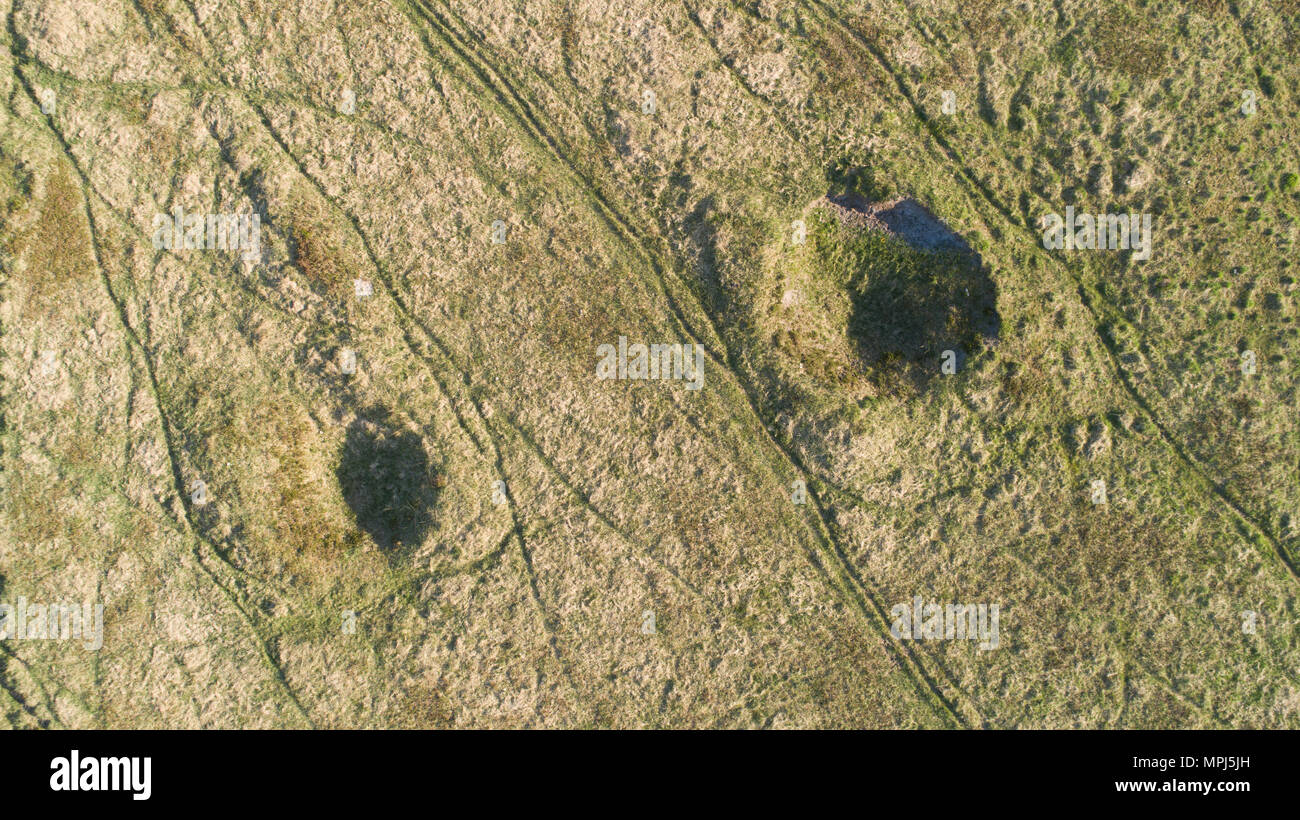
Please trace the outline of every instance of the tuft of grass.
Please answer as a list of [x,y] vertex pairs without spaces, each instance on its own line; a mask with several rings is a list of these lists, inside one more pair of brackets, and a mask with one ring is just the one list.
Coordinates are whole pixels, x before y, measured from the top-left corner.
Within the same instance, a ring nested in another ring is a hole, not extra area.
[[[82,281],[92,274],[94,265],[90,249],[90,236],[85,221],[80,193],[66,169],[61,166],[46,178],[44,194],[38,217],[33,224],[12,241],[12,255],[23,260],[21,279],[29,289],[25,308],[26,318],[52,315],[71,283]],[[30,191],[30,182],[20,179],[21,190]]]

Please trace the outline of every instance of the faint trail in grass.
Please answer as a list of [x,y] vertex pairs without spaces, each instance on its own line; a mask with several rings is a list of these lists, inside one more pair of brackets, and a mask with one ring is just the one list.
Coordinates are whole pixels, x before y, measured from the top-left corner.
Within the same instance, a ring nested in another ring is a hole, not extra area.
[[[185,499],[184,482],[177,459],[172,431],[167,420],[153,363],[129,320],[125,306],[117,297],[103,262],[97,235],[98,231],[91,208],[89,180],[64,136],[50,119],[46,118],[47,127],[75,172],[81,188],[83,212],[90,235],[91,245],[100,282],[116,313],[124,332],[143,359],[151,394],[159,413],[159,420],[169,457],[174,488],[177,499]],[[234,592],[228,588],[204,562],[197,545],[192,553],[200,569],[227,595],[255,637],[263,658],[270,668],[272,675],[298,713],[309,725],[313,725],[310,717],[287,682],[283,669],[266,641]],[[15,66],[13,74],[25,91],[32,104],[39,107],[38,96],[28,80]],[[188,508],[184,508],[187,527],[193,536],[219,556],[221,552],[203,537],[190,520]],[[7,24],[12,42],[22,42],[16,33],[12,7]]]
[[[1165,445],[1174,453],[1202,490],[1231,510],[1241,522],[1243,533],[1266,554],[1273,554],[1293,580],[1300,580],[1300,572],[1277,537],[1223,487],[1210,480],[1202,463],[1176,441],[1169,429],[1131,380],[1121,363],[1114,342],[1104,333],[1101,311],[1093,300],[1109,305],[1105,300],[1055,257],[1042,255],[1035,242],[1029,244],[1038,258],[1045,258],[1075,284],[1082,304],[1092,318],[1093,330],[1107,355],[1107,361],[1118,382],[1143,415],[1157,428]],[[988,186],[980,180],[947,139],[937,129],[916,100],[905,80],[879,49],[860,33],[842,23],[820,0],[806,0],[807,7],[817,10],[823,19],[844,33],[884,69],[894,80],[899,92],[915,117],[940,147],[949,164],[957,170],[959,176],[1000,213],[1010,226],[1032,233],[1031,226],[1022,223]]]
[[49,694],[46,690],[44,681],[32,672],[29,665],[7,646],[0,643],[0,650],[7,658],[5,665],[7,667],[9,660],[17,661],[39,691],[44,708],[49,717],[43,720],[32,705],[28,704],[26,700],[16,688],[16,682],[13,687],[4,679],[12,674],[6,668],[0,667],[0,672],[5,672],[6,676],[0,676],[0,686],[12,700],[42,728],[47,728],[50,723],[58,724],[62,728],[68,728],[54,709]]
[[[1246,503],[1223,483],[1211,480],[1207,465],[1188,448],[1180,443],[1162,419],[1157,407],[1142,393],[1122,364],[1120,346],[1108,329],[1104,320],[1127,329],[1145,350],[1152,349],[1149,335],[1143,327],[1128,320],[1124,313],[1099,291],[1072,272],[1069,266],[1053,257],[1048,257],[1078,288],[1081,302],[1093,318],[1094,330],[1107,352],[1113,369],[1126,391],[1158,430],[1164,442],[1192,473],[1202,491],[1216,498],[1230,509],[1247,526],[1238,528],[1246,538],[1254,542],[1266,553],[1274,552],[1293,579],[1300,580],[1300,571],[1281,537],[1272,532],[1257,514],[1246,508]],[[956,152],[932,127],[920,109],[914,105],[916,115],[950,153],[951,159],[970,177],[973,173]],[[1246,52],[1254,54],[1248,34],[1235,5],[1230,5],[1231,15],[1236,23]],[[990,203],[1000,210],[1011,225],[1031,230],[1031,226],[1016,220],[1006,206],[991,199]],[[932,45],[937,40],[951,48],[951,42],[938,31],[933,34],[921,32]],[[1039,202],[1051,206],[1037,191],[1030,188],[1026,192]],[[906,81],[885,64],[901,88]],[[1010,158],[1002,143],[996,143],[1004,157]],[[907,11],[915,23],[913,11]],[[1258,544],[1261,537],[1268,543]]]
[[[117,218],[120,225],[132,233],[144,244],[148,244],[148,237],[93,185],[87,177],[86,182],[86,190],[95,197],[109,214]],[[136,377],[136,367],[132,352],[131,339],[123,333],[123,350],[129,364],[130,389],[128,393],[127,414],[123,423],[129,425],[130,417],[133,413],[135,392],[139,389],[140,382]],[[232,570],[245,577],[274,588],[281,594],[291,598],[292,594],[282,585],[271,579],[255,575],[233,564],[213,545],[214,553]],[[274,306],[258,294],[247,287],[242,287],[264,309],[270,309]],[[188,262],[172,251],[166,251],[178,264],[189,266]],[[124,444],[128,451],[123,455],[129,464],[130,437],[126,435]],[[288,313],[300,322],[306,321],[293,314]],[[184,529],[178,531],[190,538]],[[170,512],[167,519],[171,521]]]
[[[558,162],[574,176],[616,236],[643,257],[655,275],[655,279],[673,313],[691,337],[697,338],[676,299],[666,288],[669,281],[662,266],[639,233],[614,209],[595,184],[582,173],[540,123],[528,104],[502,75],[503,69],[490,69],[488,61],[473,56],[473,46],[452,32],[447,22],[426,4],[420,1],[418,6],[403,5],[430,28],[472,73],[480,86],[523,130],[529,137],[551,153]],[[826,512],[814,497],[812,505],[818,526],[811,529],[825,552],[821,559],[814,552],[809,554],[814,566],[826,573],[825,567],[835,568],[828,576],[864,617],[884,634],[888,634],[888,622],[883,608],[867,588],[828,529]],[[710,352],[709,357],[722,366],[741,389],[740,393],[768,443],[803,474],[810,475],[796,454],[785,449],[772,435],[756,405],[752,387],[741,379],[730,360],[731,354],[709,313],[700,309],[704,323],[711,329],[713,340],[727,353],[728,361],[720,361]],[[909,646],[897,647],[886,641],[887,652],[902,654],[906,659],[903,667],[934,709],[962,726],[968,721],[955,709],[923,667]],[[423,41],[432,58],[434,50],[427,39]]]
[[[817,7],[827,19],[848,33],[875,58],[877,62],[895,82],[904,99],[912,109],[914,114],[942,149],[949,162],[956,165],[965,181],[1002,215],[1011,226],[1021,226],[1009,209],[999,201],[995,193],[977,178],[972,170],[965,164],[946,138],[936,131],[907,87],[905,81],[878,49],[856,32],[844,25],[817,0],[812,0],[808,5]],[[1118,362],[1117,354],[1098,326],[1096,331],[1110,352],[1114,369],[1132,396],[1159,430],[1166,443],[1195,471],[1199,472],[1197,464],[1188,453],[1184,452],[1132,384]],[[708,41],[713,51],[750,96],[778,110],[774,104],[754,92],[725,59],[700,22],[697,14],[684,1],[692,21]],[[822,479],[825,485],[835,491],[863,501],[860,497],[829,479]],[[1239,516],[1251,524],[1255,523],[1245,511],[1225,494],[1223,498]],[[1276,552],[1294,576],[1295,570],[1283,549],[1275,542]],[[1082,298],[1096,321],[1096,312],[1083,292],[1083,284],[1079,282]],[[1220,494],[1221,488],[1207,481],[1208,488]],[[922,30],[922,35],[933,41],[935,35]],[[1172,684],[1162,679],[1157,679],[1172,691]],[[1270,535],[1260,527],[1266,536]]]
[[688,19],[704,40],[718,63],[723,66],[735,83],[740,87],[747,97],[768,109],[773,116],[773,120],[781,129],[788,139],[791,150],[798,150],[804,143],[776,106],[756,91],[735,66],[734,61],[724,56],[716,40],[711,36],[699,17],[698,10],[692,6],[688,0],[681,0]]
[[[218,85],[192,84],[194,85],[177,86],[173,90],[192,92],[202,91],[227,92],[241,96],[246,96],[255,99],[259,96],[237,87]],[[427,153],[433,152],[433,148],[422,142],[405,136],[384,127],[380,124],[364,120],[357,120],[359,122],[382,131],[388,135],[414,146]],[[272,136],[280,145],[281,149],[289,153],[289,156],[297,163],[299,172],[304,176],[314,183],[315,181],[297,161],[295,156],[290,152],[274,128],[270,127],[269,123],[269,119],[264,123],[268,128]],[[300,99],[279,94],[261,94],[261,98],[283,102],[287,101],[292,103],[309,107],[316,107]],[[678,581],[687,588],[699,596],[699,592],[692,587],[679,576],[670,568],[664,565],[663,568],[676,576]],[[353,118],[347,117],[330,109],[324,108],[319,110],[332,116],[352,120]],[[426,328],[421,323],[414,319],[409,310],[406,311],[408,316],[436,341],[436,337]],[[468,373],[461,365],[455,365],[453,360],[453,365],[460,371],[466,383],[469,384]],[[478,441],[475,435],[466,425],[462,424],[462,428],[479,444],[480,450],[484,449],[482,444]],[[86,85],[98,87],[101,83],[88,83],[77,78],[68,77],[71,80]],[[311,324],[295,314],[287,313],[285,314],[292,317],[296,321],[303,324]],[[444,345],[441,345],[441,349],[444,355],[451,361],[451,354]],[[132,84],[105,83],[101,85],[109,85],[116,87],[120,86],[131,87]],[[372,251],[371,259],[377,270],[381,270],[376,259]],[[617,532],[619,532],[616,526],[606,518],[605,523]],[[328,200],[328,195],[318,185],[318,192]],[[256,296],[260,301],[266,302],[266,299],[259,294],[251,294]],[[257,108],[259,115],[265,119],[265,112]],[[364,235],[359,234],[364,242],[368,241]],[[454,406],[449,395],[447,397],[450,405]],[[354,223],[354,229],[359,230],[359,225]],[[274,304],[267,302],[268,306]],[[102,195],[99,195],[100,199],[103,199]],[[448,392],[444,389],[444,395]]]
[[[1190,706],[1204,717],[1224,728],[1231,728],[1226,722],[1202,706],[1196,703],[1175,687],[1173,683],[1155,670],[1139,656],[1133,647],[1117,647],[1125,663],[1125,669],[1129,662],[1140,666],[1158,685],[1172,696]],[[1057,591],[1067,601],[1075,597],[1072,591],[1040,570],[1022,554],[1011,548],[1019,544],[1026,543],[1030,538],[1022,537],[1003,547],[1001,551],[1015,560],[1043,582]]]
[[500,447],[487,421],[480,402],[470,391],[465,399],[473,408],[487,443],[485,447],[463,416],[427,350],[418,345],[409,332],[411,327],[419,328],[425,337],[460,377],[460,381],[468,388],[472,385],[469,372],[458,367],[450,351],[440,339],[410,311],[375,251],[358,218],[330,197],[320,181],[308,171],[273,125],[264,110],[253,101],[245,99],[245,103],[255,112],[264,129],[293,165],[301,177],[314,187],[320,197],[349,222],[362,245],[376,274],[403,321],[403,336],[411,353],[429,369],[461,426],[483,453],[491,449],[497,476],[506,484],[509,510],[513,523],[513,531],[519,542],[528,585],[541,612],[543,626],[547,633],[549,646],[573,692],[580,696],[569,665],[563,658],[558,646],[554,624],[541,601],[517,505],[511,496]]
[[539,462],[573,497],[584,508],[600,523],[621,539],[627,545],[633,548],[633,554],[640,558],[642,554],[670,575],[685,589],[717,614],[721,609],[701,591],[684,578],[673,568],[657,559],[648,545],[640,544],[594,504],[589,495],[577,487],[546,454],[542,448],[513,416],[502,411],[511,430],[532,452]]

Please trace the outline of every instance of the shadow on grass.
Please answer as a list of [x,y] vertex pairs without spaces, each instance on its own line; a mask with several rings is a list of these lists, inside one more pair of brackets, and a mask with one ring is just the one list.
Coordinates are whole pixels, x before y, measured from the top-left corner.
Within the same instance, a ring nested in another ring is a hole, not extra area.
[[834,259],[836,266],[843,265],[852,305],[848,331],[873,382],[891,392],[925,389],[942,368],[948,350],[957,369],[987,340],[996,340],[1002,323],[996,308],[996,287],[978,253],[916,200],[900,196],[876,203],[857,192],[833,193],[826,198],[842,222],[861,228],[845,247],[825,251],[824,259]]
[[435,481],[421,437],[416,432],[395,427],[382,407],[367,411],[350,425],[336,471],[344,499],[356,517],[359,528],[371,536],[380,547],[390,549],[419,544],[432,526],[432,509],[436,499]]

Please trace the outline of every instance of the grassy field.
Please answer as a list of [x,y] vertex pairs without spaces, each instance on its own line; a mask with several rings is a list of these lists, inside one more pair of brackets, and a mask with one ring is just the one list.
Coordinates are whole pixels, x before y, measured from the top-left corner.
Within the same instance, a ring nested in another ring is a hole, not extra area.
[[[209,0],[0,0],[5,22],[0,114],[0,600],[102,602],[103,648],[56,640],[0,640],[0,712],[12,727],[1300,727],[1300,399],[1296,236],[1300,210],[1300,9],[1293,0],[1134,0],[613,3],[392,0],[215,3]],[[1151,252],[1045,248],[1043,217],[1074,213],[1151,215]],[[901,640],[890,630],[915,600],[1000,607],[997,649],[968,640]],[[704,381],[597,379],[598,346],[700,344]],[[258,216],[256,248],[158,247],[156,224],[182,213]],[[828,200],[858,203],[916,202],[960,238],[960,247],[924,249]]]

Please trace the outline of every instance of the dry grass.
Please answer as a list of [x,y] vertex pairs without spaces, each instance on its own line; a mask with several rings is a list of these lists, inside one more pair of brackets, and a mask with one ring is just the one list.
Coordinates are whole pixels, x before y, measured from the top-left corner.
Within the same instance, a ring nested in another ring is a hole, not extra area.
[[[122,5],[126,26],[59,26],[22,4],[0,122],[4,281],[0,283],[0,594],[9,598],[102,597],[112,620],[99,667],[55,644],[22,647],[34,674],[0,666],[5,685],[35,706],[3,712],[11,725],[326,726],[685,726],[1296,727],[1295,588],[1297,487],[1295,235],[1300,199],[1282,180],[1297,172],[1293,22],[1265,3],[1245,11],[1099,0],[1005,12],[994,2],[756,5],[631,3],[616,26],[603,7],[559,0],[535,9],[464,3],[340,5],[331,19],[279,2],[250,17],[234,6]],[[807,203],[848,192],[920,201],[980,255],[977,268],[814,218]],[[877,612],[916,596],[1003,605],[1001,649],[945,641],[902,649]],[[262,260],[221,252],[155,253],[148,221],[163,202],[263,215]],[[1094,212],[1152,212],[1154,258],[1045,251],[1036,220],[1071,205]],[[701,342],[709,353],[701,391],[675,381],[605,382],[595,379],[596,348],[622,335],[641,343]],[[998,333],[985,333],[971,304],[994,299]],[[40,676],[57,665],[64,696],[45,704]],[[58,89],[57,113],[40,115],[33,90]],[[92,205],[104,276],[97,276],[85,200]],[[1259,610],[1266,626],[1251,636],[1239,624],[1242,611]],[[956,374],[939,372],[943,349],[961,353]],[[340,372],[341,349],[358,351],[357,373]],[[807,244],[791,244],[793,221],[809,219]],[[1258,91],[1256,115],[1242,114],[1242,90]],[[211,488],[210,504],[190,501],[194,480]],[[1240,355],[1257,352],[1258,372],[1244,378]],[[496,219],[510,226],[505,245],[489,240]],[[354,277],[374,283],[372,298],[354,296]],[[1094,481],[1106,481],[1108,504],[1092,504]]]

